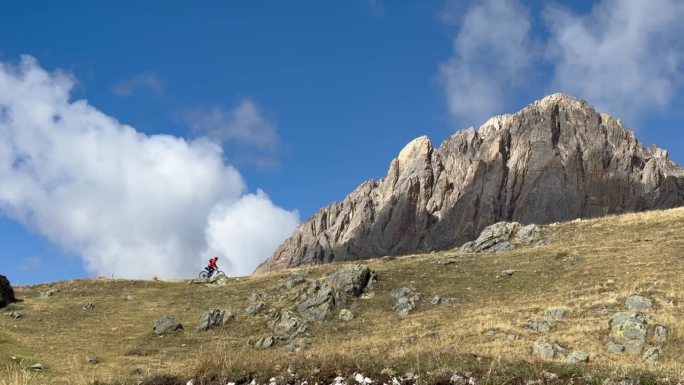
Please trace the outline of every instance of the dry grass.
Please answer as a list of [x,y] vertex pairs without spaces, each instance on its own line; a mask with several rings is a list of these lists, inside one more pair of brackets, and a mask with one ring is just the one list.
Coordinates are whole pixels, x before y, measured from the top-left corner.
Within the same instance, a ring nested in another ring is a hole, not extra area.
[[[48,289],[47,285],[17,288],[18,296],[25,300],[15,306],[26,314],[23,319],[0,318],[0,358],[0,378],[6,378],[1,365],[17,384],[89,384],[97,380],[109,383],[132,381],[156,374],[195,376],[220,373],[231,378],[268,377],[290,369],[322,377],[345,369],[379,373],[383,369],[437,373],[442,370],[471,370],[500,380],[507,375],[536,375],[546,366],[530,360],[531,345],[538,340],[553,341],[571,350],[583,350],[591,354],[592,364],[586,368],[555,368],[560,371],[603,371],[617,376],[636,371],[684,379],[684,353],[682,305],[684,298],[684,208],[571,222],[546,227],[543,234],[554,239],[547,246],[522,248],[507,253],[458,256],[454,251],[371,261],[367,263],[380,275],[374,298],[357,300],[351,308],[356,317],[348,323],[336,320],[310,327],[308,341],[312,346],[301,353],[287,353],[279,347],[264,351],[251,349],[245,341],[270,333],[261,318],[248,316],[244,311],[250,292],[261,291],[278,296],[282,279],[292,272],[280,272],[265,276],[233,279],[226,286],[212,287],[177,282],[94,279],[54,283],[51,287],[61,290],[54,298],[38,299],[39,293]],[[649,366],[637,357],[610,354],[605,347],[610,316],[623,308],[624,297],[636,294],[652,297],[656,307],[650,315],[649,327],[662,324],[670,330],[660,363]],[[410,283],[423,294],[424,299],[410,316],[400,320],[393,312],[389,291]],[[217,331],[198,334],[192,331],[204,311],[214,307],[233,309],[237,320]],[[151,335],[151,326],[164,313],[176,314],[187,328],[183,333],[161,338]],[[526,328],[528,322],[541,319],[545,311],[556,308],[566,309],[566,315],[547,333],[536,333]],[[7,361],[10,355],[23,357],[24,362],[42,361],[47,371],[25,378],[29,374]],[[458,298],[458,304],[432,306],[428,300],[433,295]],[[318,277],[338,266],[328,265],[309,269],[311,278]],[[83,357],[92,352],[103,359],[99,365],[88,365]],[[453,258],[456,262],[446,266],[433,263],[442,258]],[[517,270],[510,278],[498,276],[503,269]],[[95,303],[95,309],[83,310],[85,302]],[[413,336],[414,343],[403,342]],[[510,333],[518,337],[509,341]]]

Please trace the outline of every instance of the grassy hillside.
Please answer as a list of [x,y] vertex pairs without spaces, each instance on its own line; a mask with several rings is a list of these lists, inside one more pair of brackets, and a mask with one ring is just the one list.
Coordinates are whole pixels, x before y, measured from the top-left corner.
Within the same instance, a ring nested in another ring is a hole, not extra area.
[[[134,384],[158,374],[210,378],[251,380],[255,376],[261,383],[290,371],[316,379],[328,379],[361,371],[373,377],[414,372],[422,384],[447,380],[455,372],[471,371],[480,383],[523,383],[528,379],[565,383],[572,376],[575,383],[599,383],[604,378],[640,377],[643,382],[673,382],[684,377],[684,311],[684,208],[571,222],[543,227],[542,235],[552,241],[545,246],[523,247],[506,253],[458,255],[456,251],[373,260],[366,263],[379,274],[373,298],[359,298],[348,307],[356,317],[350,321],[335,319],[320,324],[312,323],[302,341],[311,345],[301,352],[286,352],[281,341],[269,349],[253,349],[246,341],[271,334],[262,317],[246,314],[249,294],[257,291],[271,295],[273,307],[286,307],[293,292],[301,288],[283,289],[282,284],[294,271],[285,271],[264,276],[233,278],[223,287],[179,282],[90,279],[14,288],[22,302],[12,306],[24,315],[17,319],[0,313],[0,385],[121,383]],[[653,326],[666,325],[669,334],[658,363],[649,365],[640,357],[613,353],[607,350],[610,317],[624,308],[624,298],[638,294],[652,299],[655,309],[649,313],[649,345],[653,344]],[[533,343],[544,340],[557,343],[569,350],[582,350],[590,354],[590,364],[565,365],[562,361],[541,362],[531,356]],[[394,311],[390,291],[411,284],[423,295],[419,305],[408,317],[400,318]],[[202,314],[213,307],[232,310],[236,319],[216,330],[200,333],[193,332]],[[151,332],[155,321],[167,312],[176,315],[186,330],[159,338]],[[565,309],[567,314],[544,333],[528,329],[529,321],[540,320],[548,309]],[[318,278],[339,267],[338,263],[306,269],[307,278]],[[431,296],[454,297],[456,303],[431,305]],[[24,369],[35,361],[44,364],[45,371],[37,373]],[[85,362],[86,354],[97,354],[101,362],[95,365]],[[543,369],[560,375],[558,380],[544,379]],[[48,289],[59,290],[50,298],[39,298]],[[508,268],[516,271],[509,277],[500,273]],[[83,309],[86,303],[94,303],[94,309]],[[450,264],[435,263],[446,259],[454,259]]]

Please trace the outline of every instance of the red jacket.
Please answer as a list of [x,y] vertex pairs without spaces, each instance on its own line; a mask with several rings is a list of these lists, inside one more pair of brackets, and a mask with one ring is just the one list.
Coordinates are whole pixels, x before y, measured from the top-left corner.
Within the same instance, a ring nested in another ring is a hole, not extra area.
[[212,268],[217,268],[217,261],[215,259],[211,259],[209,262],[209,263],[207,267]]

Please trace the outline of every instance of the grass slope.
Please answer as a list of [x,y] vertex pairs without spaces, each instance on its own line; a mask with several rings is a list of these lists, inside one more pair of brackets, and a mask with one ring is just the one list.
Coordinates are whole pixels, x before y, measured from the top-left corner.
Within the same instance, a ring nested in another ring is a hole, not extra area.
[[[310,324],[306,340],[312,346],[301,353],[284,352],[282,342],[269,350],[255,350],[247,345],[247,339],[270,335],[262,317],[247,315],[248,297],[253,292],[284,293],[282,283],[293,271],[285,271],[263,276],[234,278],[224,286],[191,285],[185,282],[90,279],[14,288],[24,301],[13,306],[25,315],[17,320],[0,314],[0,385],[53,384],[131,383],[156,374],[191,376],[217,372],[237,378],[255,375],[263,381],[288,369],[323,377],[345,370],[358,370],[370,373],[415,371],[426,381],[443,371],[466,370],[477,372],[486,383],[505,383],[538,376],[542,368],[575,375],[621,376],[639,371],[642,376],[684,378],[683,302],[684,298],[684,208],[569,222],[544,227],[543,235],[554,240],[546,246],[521,248],[507,253],[458,255],[455,251],[367,261],[378,274],[375,297],[357,300],[351,308],[356,317],[350,321],[333,320],[320,324]],[[663,355],[657,365],[647,365],[640,357],[612,354],[605,347],[611,314],[624,309],[624,298],[636,294],[652,298],[656,309],[650,313],[649,328],[661,323],[670,330]],[[534,341],[553,341],[568,349],[588,351],[592,359],[590,365],[569,367],[558,364],[543,364],[533,360],[530,353]],[[389,292],[410,283],[424,296],[417,309],[404,319],[395,315]],[[237,319],[218,330],[201,333],[192,332],[203,312],[215,307],[233,310]],[[186,330],[173,336],[156,337],[150,332],[155,321],[166,312],[178,316]],[[562,308],[568,312],[548,333],[536,333],[524,327],[531,321],[540,319],[546,309]],[[310,277],[317,278],[340,266],[335,264],[307,268]],[[430,305],[430,296],[456,297],[457,305]],[[47,369],[41,373],[28,372],[23,368],[39,360]],[[39,293],[51,288],[60,290],[54,297],[40,300]],[[98,365],[87,364],[84,356],[93,353],[102,359]],[[500,277],[502,269],[516,269],[512,277]],[[434,262],[451,257],[456,262],[445,266]],[[94,309],[82,309],[89,301],[95,305]]]

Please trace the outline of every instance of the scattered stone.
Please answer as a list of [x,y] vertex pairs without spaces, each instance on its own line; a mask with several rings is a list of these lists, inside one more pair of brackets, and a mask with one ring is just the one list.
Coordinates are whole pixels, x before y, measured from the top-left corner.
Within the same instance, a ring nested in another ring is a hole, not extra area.
[[441,258],[434,261],[435,264],[442,265],[444,266],[454,264],[456,261],[452,259]]
[[253,347],[259,349],[267,349],[273,346],[275,342],[275,338],[272,336],[269,336],[259,339],[254,343]]
[[624,346],[627,353],[632,354],[640,354],[646,338],[647,330],[647,324],[646,317],[642,314],[630,312],[620,312],[613,315],[611,322],[611,327],[610,336],[613,341]]
[[431,302],[432,305],[438,305],[440,303],[441,299],[441,297],[437,295],[432,297],[430,302]]
[[410,345],[414,344],[417,340],[417,336],[413,335],[412,335],[402,339],[401,344],[404,345]]
[[531,321],[527,326],[527,328],[536,332],[546,332],[550,331],[551,327],[551,323],[544,321]]
[[544,315],[544,319],[547,321],[557,321],[564,317],[565,313],[565,310],[561,309],[554,309],[547,311]]
[[350,311],[346,309],[342,309],[340,312],[339,317],[339,319],[345,321],[349,321],[353,319],[354,317],[353,313]]
[[511,342],[515,341],[518,337],[516,334],[508,334],[507,337],[508,341],[512,341]]
[[96,306],[93,303],[89,302],[87,303],[83,306],[84,311],[85,310],[89,310],[94,308]]
[[649,311],[653,309],[653,304],[651,300],[647,298],[640,296],[630,296],[625,299],[625,306],[631,311]]
[[536,342],[533,346],[533,350],[532,354],[544,360],[552,360],[565,352],[565,349],[555,343],[545,342]]
[[30,364],[29,369],[30,369],[34,371],[43,371],[44,369],[44,365],[41,363],[35,363],[31,365]]
[[268,325],[275,335],[292,339],[298,335],[306,332],[308,327],[305,322],[298,318],[291,312],[287,310],[282,310],[282,311],[275,313],[272,319],[268,321]]
[[12,303],[16,302],[15,292],[10,283],[7,277],[3,275],[0,275],[0,309],[5,307]]
[[607,349],[615,353],[623,353],[625,349],[625,346],[621,344],[616,343],[612,341],[609,341],[606,345]]
[[265,310],[266,309],[266,305],[262,302],[257,302],[248,306],[245,310],[248,314],[252,315],[256,315]]
[[228,313],[228,317],[226,317],[226,311],[219,309],[211,309],[204,314],[201,318],[199,324],[195,330],[196,332],[200,332],[205,331],[212,329],[217,328],[224,325],[234,317],[232,313]]
[[15,319],[18,319],[22,317],[23,316],[21,312],[14,310],[12,310],[7,312],[4,314]]
[[394,307],[395,312],[401,317],[407,317],[411,311],[415,309],[420,299],[420,295],[413,286],[406,286],[395,290],[391,292],[390,296],[396,300]]
[[184,329],[180,322],[176,318],[176,317],[170,314],[168,314],[161,317],[155,324],[153,328],[154,334],[160,335],[169,334],[179,330]]
[[559,378],[558,374],[544,370],[542,372],[542,376],[548,381],[553,381]]
[[643,355],[642,358],[648,362],[651,363],[655,363],[659,358],[662,354],[662,348],[658,346],[657,346],[649,348]]
[[655,328],[655,339],[659,342],[664,342],[667,340],[668,334],[668,329],[661,325],[657,325]]
[[39,297],[42,299],[44,299],[52,297],[56,295],[59,291],[59,289],[53,288],[41,293]]
[[568,364],[570,364],[585,363],[589,361],[589,356],[586,352],[580,351],[574,351],[567,357],[566,362]]
[[309,347],[311,345],[307,342],[297,341],[292,341],[284,347],[283,348],[284,351],[289,352],[293,352],[298,353],[303,351]]
[[100,362],[99,357],[93,354],[89,354],[85,356],[85,358],[86,362],[90,364],[97,364]]
[[506,269],[508,270],[504,270],[500,273],[504,276],[511,277],[517,271],[512,269]]

